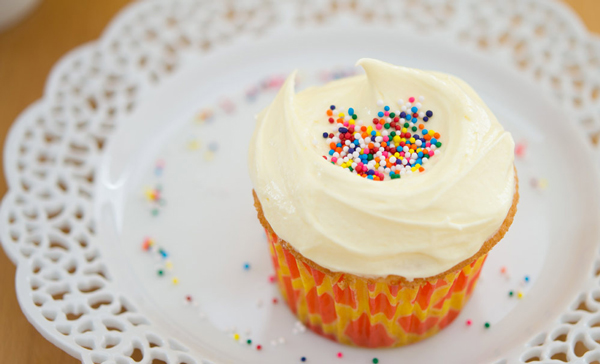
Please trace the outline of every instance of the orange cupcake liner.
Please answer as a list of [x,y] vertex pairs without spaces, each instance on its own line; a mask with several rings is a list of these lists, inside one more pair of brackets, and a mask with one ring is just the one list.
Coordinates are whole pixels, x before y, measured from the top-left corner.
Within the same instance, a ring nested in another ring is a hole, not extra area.
[[487,254],[484,254],[463,268],[447,274],[442,278],[411,286],[359,279],[345,279],[344,274],[324,271],[297,259],[280,238],[270,229],[265,228],[280,290],[289,307],[302,323],[318,334],[341,343],[359,347],[377,348],[402,346],[422,340],[435,334],[450,324],[458,315],[471,296]]

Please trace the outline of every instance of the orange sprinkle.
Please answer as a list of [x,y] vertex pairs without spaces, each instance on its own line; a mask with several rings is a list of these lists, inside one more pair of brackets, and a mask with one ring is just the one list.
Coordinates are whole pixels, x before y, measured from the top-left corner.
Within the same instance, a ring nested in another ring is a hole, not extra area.
[[337,147],[339,148],[336,148],[336,152],[341,153],[343,149],[341,147]]
[[366,138],[369,134],[365,132],[364,132],[360,135],[364,138]]
[[431,136],[428,134],[427,133],[424,137],[424,139],[428,141],[429,140],[431,140]]
[[328,116],[332,116],[332,110],[327,110],[327,112],[326,112]]
[[374,144],[373,143],[369,143],[368,146],[369,149],[374,149]]
[[385,119],[383,118],[382,117],[379,121],[381,125],[384,125],[385,123]]
[[419,124],[418,127],[420,129],[424,129],[424,124]]
[[338,118],[337,121],[337,123],[343,123],[343,118]]
[[425,170],[424,167],[420,167],[419,170],[421,172],[423,172]]
[[373,176],[375,177],[373,179],[378,181],[381,179],[377,176]]
[[380,161],[380,158],[378,157],[376,157],[374,158],[377,163],[381,162]]
[[386,147],[387,145],[387,143],[386,142],[382,142],[381,145],[382,147]]
[[438,139],[440,138],[440,134],[436,132],[434,135],[435,138]]
[[424,154],[428,154],[430,152],[426,149],[422,149],[424,150],[422,151]]
[[332,143],[334,142],[330,143],[330,149],[335,149],[336,147],[336,143]]
[[367,131],[367,127],[365,126],[361,126],[361,129],[360,129],[362,132],[366,132]]

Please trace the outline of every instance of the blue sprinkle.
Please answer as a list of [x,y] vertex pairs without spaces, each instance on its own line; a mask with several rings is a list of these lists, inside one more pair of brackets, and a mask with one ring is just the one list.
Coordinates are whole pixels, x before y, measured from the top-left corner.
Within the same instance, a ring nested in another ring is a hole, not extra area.
[[426,116],[428,117],[432,117],[433,113],[431,110],[429,110],[426,112]]
[[525,276],[524,280],[526,281],[524,282],[529,282],[529,276]]
[[423,152],[421,151],[417,153],[418,155],[418,157],[423,157]]
[[323,133],[323,138],[328,138],[329,134],[326,132]]
[[250,268],[250,264],[249,263],[245,263],[244,265],[244,269],[247,270],[251,269]]
[[168,255],[166,251],[161,248],[160,250],[159,248],[159,252],[163,258],[169,257],[168,256]]
[[424,135],[428,134],[428,130],[427,129],[423,129],[422,132],[423,136]]
[[385,106],[384,109],[385,111],[389,111],[390,109],[390,107],[389,106]]
[[418,109],[416,106],[413,106],[411,109],[412,112],[415,113],[419,110]]
[[378,116],[381,117],[385,116],[384,115],[384,114],[381,110],[379,113],[378,111]]
[[354,148],[349,148],[348,152],[350,153],[348,154],[354,153]]
[[373,180],[373,176],[372,175],[368,175],[367,178]]
[[339,132],[344,134],[348,132],[348,129],[344,127],[341,127],[337,130],[339,130]]
[[396,149],[398,153],[399,152],[403,151],[403,148],[400,146],[399,145]]
[[372,136],[376,136],[376,131],[372,131],[371,134]]
[[342,144],[341,143],[337,143],[336,146],[337,147],[342,147]]
[[331,105],[330,108],[331,110],[335,110],[336,106],[335,108],[335,105]]
[[332,149],[329,150],[329,155],[332,155],[336,152]]
[[304,362],[306,361],[306,357],[301,357],[301,361]]
[[432,138],[430,141],[431,144],[433,144],[437,143],[437,139],[436,138]]
[[355,114],[354,113],[354,109],[353,108],[349,108],[348,110],[348,114],[351,115]]
[[407,114],[405,118],[406,120],[410,121],[412,118],[413,117],[409,114]]
[[401,112],[399,116],[401,117],[399,118],[405,118],[407,114],[405,112]]
[[375,173],[373,169],[369,169],[371,170],[368,170],[367,174],[370,175],[374,175],[374,173]]
[[419,164],[422,165],[422,159],[420,158],[418,158],[415,163],[415,164]]
[[426,122],[430,119],[426,116],[424,116],[422,120],[425,122]]

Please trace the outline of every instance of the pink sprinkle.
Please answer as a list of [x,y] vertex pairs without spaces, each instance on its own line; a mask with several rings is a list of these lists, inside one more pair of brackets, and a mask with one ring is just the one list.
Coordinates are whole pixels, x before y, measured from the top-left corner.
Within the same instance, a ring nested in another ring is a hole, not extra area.
[[431,143],[430,142],[426,142],[426,147],[430,147],[431,145]]
[[429,152],[430,157],[435,155],[435,151],[432,150],[430,151]]
[[349,122],[347,121],[346,121],[342,124],[346,127],[350,126],[349,125]]
[[377,124],[376,127],[377,130],[381,130],[382,129],[382,125],[381,124]]
[[389,141],[389,137],[388,136],[384,136],[383,139],[383,141],[388,142]]
[[274,275],[270,275],[269,277],[269,281],[270,283],[274,283],[275,281],[275,277]]
[[526,146],[525,143],[520,142],[516,144],[515,149],[515,155],[517,155],[519,157],[523,157],[525,153]]
[[413,103],[415,100],[415,98],[413,97],[411,97],[407,100],[411,103]]
[[472,320],[468,319],[466,322],[467,327],[468,326],[471,326],[472,324]]
[[385,111],[384,114],[385,116],[389,116],[389,111]]
[[336,163],[337,161],[337,157],[332,157],[332,162]]
[[343,356],[342,352],[338,352],[337,355],[338,358],[342,358]]
[[363,152],[364,150],[364,154],[369,154],[369,148],[364,148]]

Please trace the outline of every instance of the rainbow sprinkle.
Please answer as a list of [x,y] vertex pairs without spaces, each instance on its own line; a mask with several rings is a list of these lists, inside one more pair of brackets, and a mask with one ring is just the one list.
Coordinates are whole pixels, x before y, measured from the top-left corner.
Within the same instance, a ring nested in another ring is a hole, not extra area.
[[440,141],[440,134],[426,128],[424,123],[428,122],[433,115],[432,110],[422,111],[422,104],[424,97],[420,96],[417,102],[414,97],[410,97],[406,103],[402,100],[397,100],[401,110],[391,111],[390,106],[384,106],[383,101],[379,100],[376,104],[383,109],[376,113],[377,117],[372,120],[373,125],[365,126],[353,108],[348,108],[345,112],[341,110],[336,111],[336,106],[332,104],[326,112],[329,123],[333,125],[333,132],[323,132],[323,138],[327,139],[329,147],[328,155],[322,156],[327,160],[365,178],[380,181],[387,179],[399,179],[402,175],[425,171],[425,165],[433,155],[440,154],[439,148],[443,145]]

